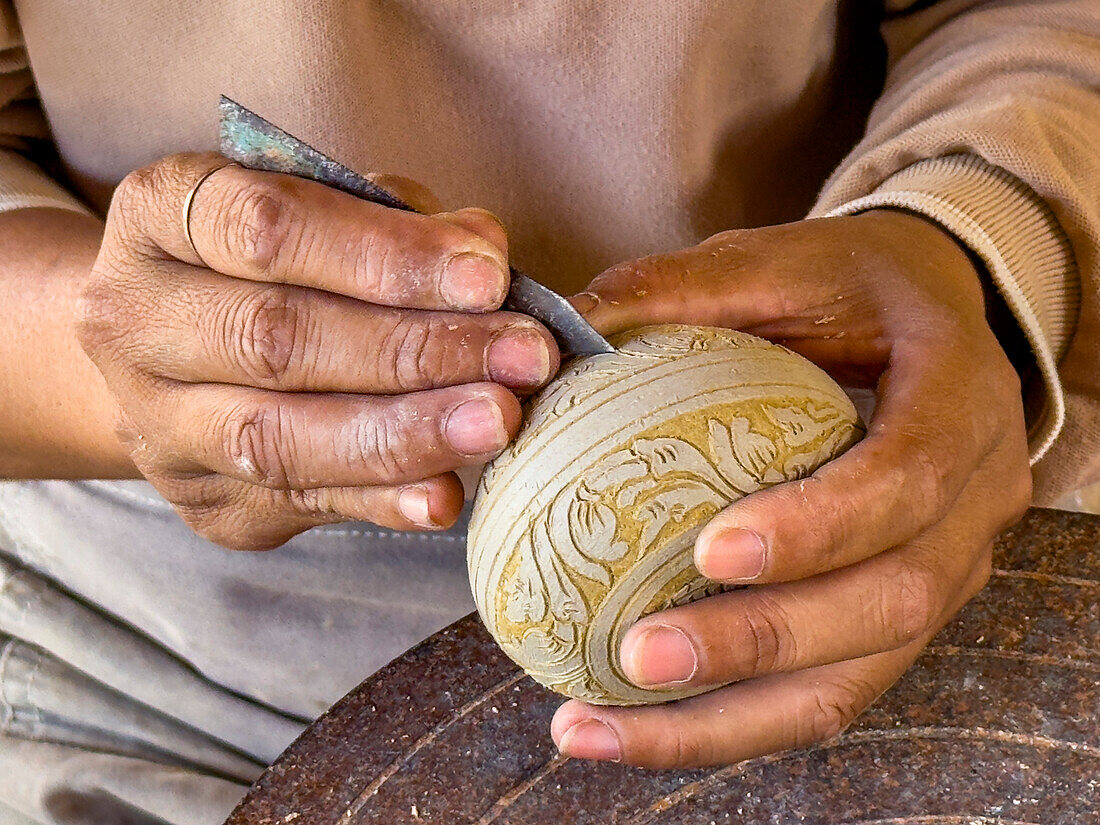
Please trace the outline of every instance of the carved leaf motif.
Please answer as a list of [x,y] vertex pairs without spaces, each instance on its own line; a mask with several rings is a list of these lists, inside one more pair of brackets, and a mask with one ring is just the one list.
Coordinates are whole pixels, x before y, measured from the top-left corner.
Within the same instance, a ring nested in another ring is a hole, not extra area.
[[764,485],[772,485],[785,482],[787,478],[780,469],[773,467],[769,467],[764,474],[761,480]]
[[[591,489],[609,493],[613,493],[648,477],[649,469],[645,462],[628,450],[618,450],[607,457],[594,468],[590,475],[588,483]],[[621,495],[616,501],[620,506],[623,502]]]
[[[614,510],[604,501],[601,496],[582,482],[577,486],[575,494],[568,501],[568,534],[574,547],[586,557],[607,562],[621,558],[629,549],[625,542],[614,540],[618,524]],[[605,584],[609,584],[609,578],[601,579]]]
[[822,455],[830,455],[836,452],[840,445],[851,440],[857,432],[854,428],[842,420],[838,418],[817,449],[810,452],[796,453],[790,456],[783,469],[788,478],[802,478],[812,474]]
[[[737,491],[732,488],[711,460],[698,449],[684,440],[667,437],[649,439],[638,439],[629,450],[646,465],[650,477],[659,479],[671,473],[683,474],[711,488],[717,495],[728,499],[734,497]],[[650,485],[641,485],[644,489]]]
[[683,328],[655,327],[635,335],[629,341],[620,347],[619,351],[627,355],[648,357],[663,360],[669,360],[680,357],[690,352],[705,350],[710,339],[714,337],[695,329]]
[[540,622],[545,618],[547,611],[547,601],[544,595],[544,590],[539,581],[540,578],[532,556],[524,555],[511,586],[505,606],[505,616],[511,621],[518,624],[533,622]]
[[614,460],[598,477],[600,488],[606,490],[619,489],[615,500],[618,508],[635,508],[635,515],[644,523],[640,551],[646,552],[669,521],[680,522],[697,508],[704,505],[718,506],[736,496],[737,491],[731,488],[711,459],[694,446],[681,439],[663,437],[637,440],[629,449],[618,451]]
[[777,448],[770,438],[752,431],[749,419],[739,418],[733,421],[727,431],[737,463],[742,467],[757,481],[761,479],[765,471],[773,462],[777,455]]
[[606,700],[607,696],[606,690],[596,683],[589,673],[585,672],[576,675],[570,680],[559,685],[566,695],[583,700]]
[[583,665],[578,649],[575,627],[568,625],[553,625],[549,633],[541,627],[532,628],[525,631],[519,640],[519,646],[523,651],[527,661],[539,662],[544,674],[550,676],[557,674],[565,675]]
[[783,432],[785,442],[791,447],[800,447],[816,439],[838,419],[838,412],[829,408],[810,406],[806,408],[769,406],[765,408],[769,417]]
[[[564,490],[553,500],[543,521],[544,541],[548,553],[570,570],[605,585],[610,585],[610,574],[590,553],[598,535],[609,541],[614,535],[615,527],[614,516],[609,509],[605,514],[600,512],[598,499],[587,501],[577,498],[578,490],[576,486]],[[626,548],[615,548],[625,553]]]
[[688,515],[699,507],[708,504],[720,508],[725,500],[710,486],[697,480],[685,478],[673,480],[654,489],[649,497],[639,509],[638,516],[644,523],[641,538],[643,552],[650,548],[666,525],[671,522],[682,522]]
[[759,486],[777,456],[776,445],[767,437],[753,431],[747,418],[740,417],[732,420],[728,426],[717,419],[708,420],[708,430],[711,447],[723,472],[740,494],[746,494]]
[[[562,558],[550,539],[546,521],[539,521],[522,537],[519,555],[520,562],[507,594],[505,616],[516,624],[542,623],[549,615],[562,622],[570,623],[587,620],[588,612],[584,599],[565,571]],[[609,579],[604,569],[579,557],[571,561],[579,561],[607,584]]]
[[606,578],[607,574],[603,568],[586,561],[572,548],[557,548],[549,535],[549,523],[544,520],[539,522],[531,534],[535,559],[546,588],[549,599],[549,611],[556,619],[566,622],[582,622],[588,619],[588,611],[583,597],[565,570],[565,561],[576,569],[578,560]]

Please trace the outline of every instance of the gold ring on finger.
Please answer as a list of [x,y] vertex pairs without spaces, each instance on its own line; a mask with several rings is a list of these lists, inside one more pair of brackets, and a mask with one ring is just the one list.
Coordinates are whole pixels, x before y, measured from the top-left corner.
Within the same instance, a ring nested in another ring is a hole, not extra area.
[[185,236],[193,252],[203,266],[209,268],[197,248],[191,233],[190,224],[191,211],[196,193],[203,183],[216,172],[229,166],[242,166],[236,161],[228,161],[206,171],[189,190],[183,203],[183,225]]

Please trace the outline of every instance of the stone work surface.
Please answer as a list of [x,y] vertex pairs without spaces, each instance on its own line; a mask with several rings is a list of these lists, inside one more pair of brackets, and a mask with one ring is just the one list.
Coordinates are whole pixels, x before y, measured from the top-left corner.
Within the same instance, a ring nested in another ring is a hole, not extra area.
[[329,825],[422,823],[520,825],[723,825],[1089,825],[1100,822],[1100,517],[1035,509],[998,542],[990,585],[939,635],[906,676],[841,737],[823,745],[711,770],[648,772],[611,764],[594,764],[560,758],[548,736],[548,722],[561,699],[525,677],[494,644],[472,615],[413,649],[359,686],[321,718],[262,776],[227,825]]

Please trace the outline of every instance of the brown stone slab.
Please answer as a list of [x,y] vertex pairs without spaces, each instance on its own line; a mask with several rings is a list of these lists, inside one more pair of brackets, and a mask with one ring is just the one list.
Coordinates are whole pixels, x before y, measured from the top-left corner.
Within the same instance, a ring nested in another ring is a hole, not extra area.
[[998,542],[990,585],[939,635],[909,672],[841,737],[823,745],[711,770],[653,772],[560,758],[548,735],[549,719],[562,700],[526,679],[497,649],[473,615],[417,646],[352,691],[296,741],[258,781],[226,825],[340,825],[445,823],[449,825],[724,825],[1100,825],[1100,517],[1035,510]]

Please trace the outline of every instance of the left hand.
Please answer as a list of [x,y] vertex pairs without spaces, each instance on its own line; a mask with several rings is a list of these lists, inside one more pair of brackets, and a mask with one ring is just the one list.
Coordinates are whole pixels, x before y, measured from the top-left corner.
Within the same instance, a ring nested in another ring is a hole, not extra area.
[[555,743],[567,755],[664,769],[729,763],[831,739],[902,675],[935,633],[988,581],[994,536],[1021,516],[1030,502],[1031,482],[1019,380],[986,320],[980,276],[953,237],[918,216],[892,210],[721,233],[689,249],[615,266],[573,300],[605,334],[649,323],[676,322],[736,328],[768,338],[805,355],[848,386],[877,386],[878,405],[865,439],[806,479],[754,493],[714,517],[694,546],[696,567],[712,580],[754,585],[646,617],[628,630],[619,654],[626,675],[639,686],[732,684],[690,699],[640,708],[593,707],[572,699],[559,709],[551,726]]

